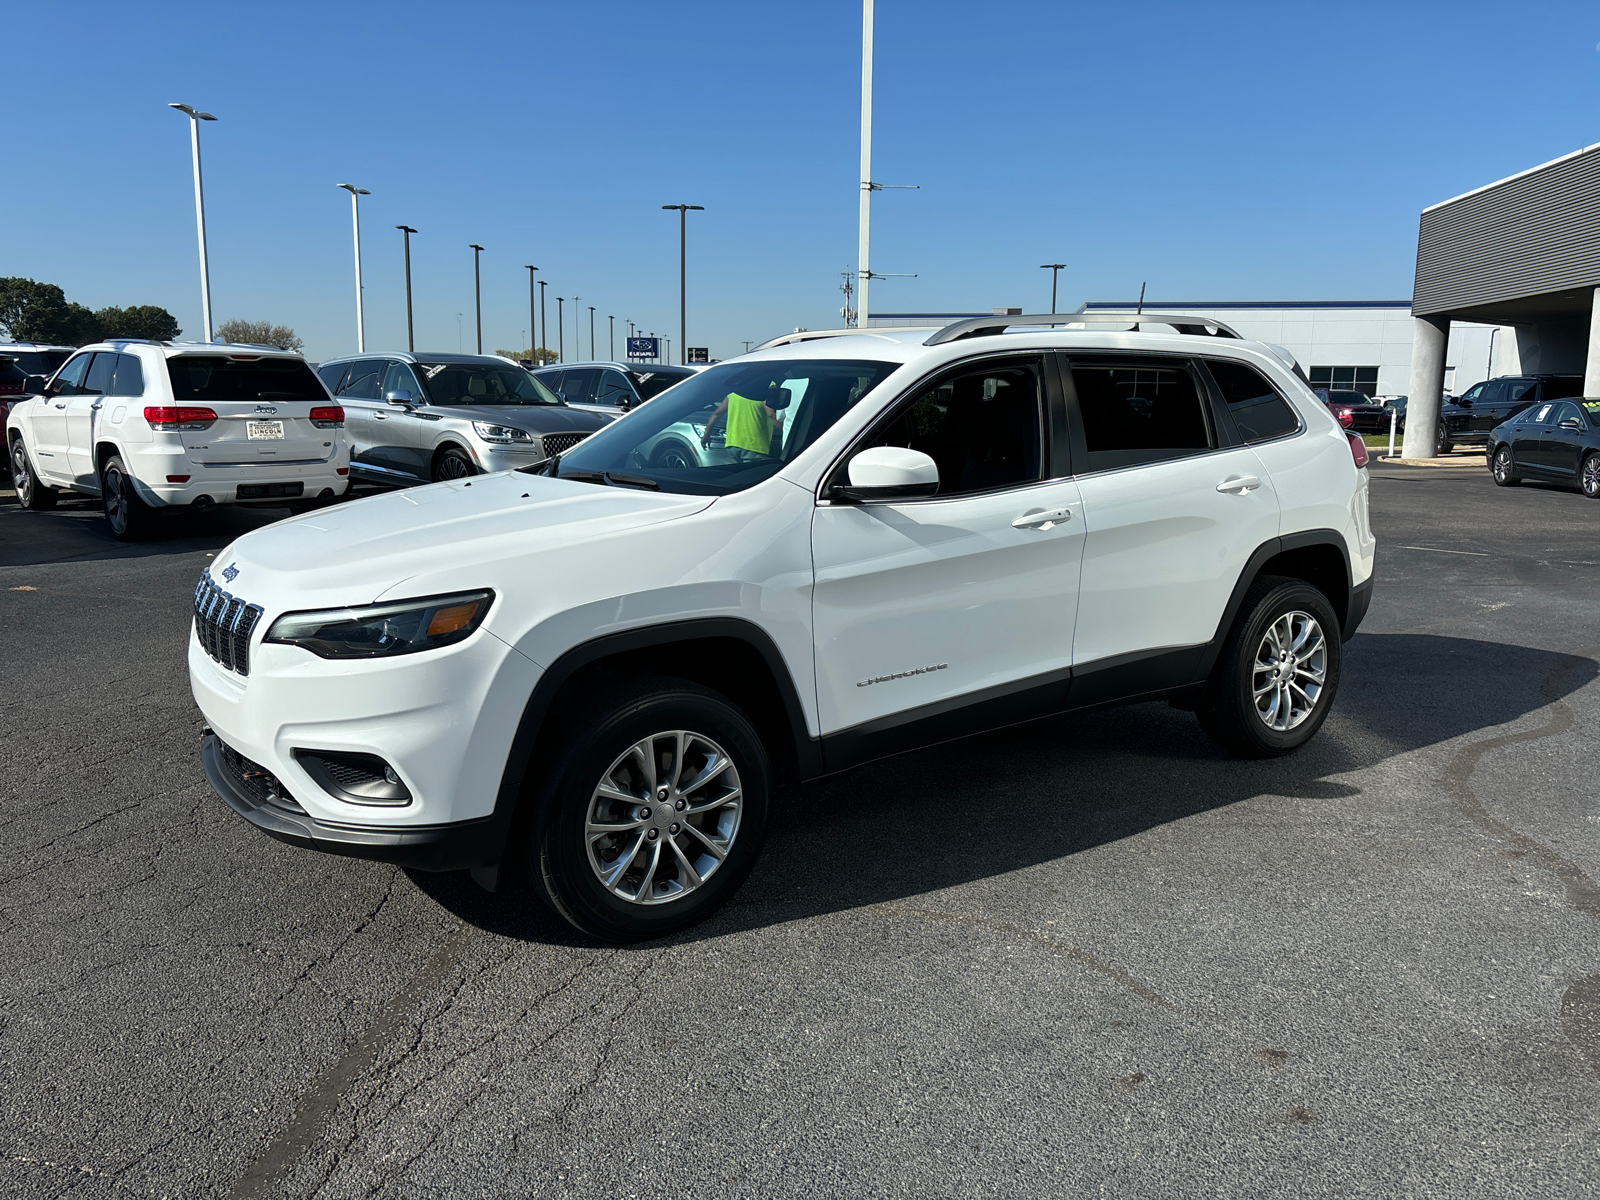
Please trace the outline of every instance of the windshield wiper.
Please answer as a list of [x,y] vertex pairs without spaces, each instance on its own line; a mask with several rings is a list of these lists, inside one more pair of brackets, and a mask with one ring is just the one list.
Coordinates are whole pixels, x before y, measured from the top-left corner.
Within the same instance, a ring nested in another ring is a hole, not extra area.
[[575,470],[570,472],[558,474],[556,478],[595,483],[605,485],[610,482],[605,472],[593,470]]
[[610,483],[637,487],[649,490],[659,491],[660,487],[658,482],[652,478],[636,475],[612,472],[604,473],[606,481]]

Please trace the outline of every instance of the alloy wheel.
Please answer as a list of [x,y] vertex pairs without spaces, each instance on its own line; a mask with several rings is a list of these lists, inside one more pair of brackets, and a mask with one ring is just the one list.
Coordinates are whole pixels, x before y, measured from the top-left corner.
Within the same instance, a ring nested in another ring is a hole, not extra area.
[[1591,498],[1600,498],[1600,454],[1592,454],[1584,462],[1582,470],[1581,485],[1585,494]]
[[103,495],[105,515],[114,532],[120,535],[125,530],[128,517],[128,505],[124,490],[124,482],[121,473],[114,467],[110,467],[105,474],[103,484]]
[[25,507],[31,503],[34,482],[21,439],[17,438],[12,441],[11,452],[13,481],[19,503]]
[[1493,469],[1493,473],[1497,482],[1504,483],[1510,474],[1510,450],[1502,446],[1495,454]]
[[1321,696],[1326,679],[1328,650],[1321,626],[1312,615],[1295,609],[1276,618],[1266,631],[1257,649],[1252,668],[1252,688],[1256,715],[1268,728],[1281,733],[1294,729],[1311,716]]
[[657,733],[635,743],[615,759],[594,789],[586,815],[584,835],[588,860],[595,875],[610,894],[635,905],[659,905],[678,900],[700,888],[725,862],[739,830],[743,801],[737,769],[723,748],[707,736],[683,729]]
[[457,454],[447,454],[440,460],[438,468],[438,477],[441,481],[468,478],[474,474],[472,466],[465,458]]

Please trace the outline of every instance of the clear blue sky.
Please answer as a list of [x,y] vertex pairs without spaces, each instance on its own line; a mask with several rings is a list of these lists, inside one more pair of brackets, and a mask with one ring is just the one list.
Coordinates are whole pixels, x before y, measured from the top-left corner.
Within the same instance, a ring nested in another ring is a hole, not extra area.
[[[200,334],[187,122],[165,103],[187,101],[222,118],[203,129],[215,315],[292,324],[315,359],[355,349],[347,180],[362,186],[368,347],[405,345],[399,223],[411,224],[419,347],[455,349],[458,319],[472,348],[472,241],[483,244],[485,348],[524,346],[527,262],[543,268],[554,336],[556,295],[579,296],[596,305],[603,356],[606,314],[677,334],[677,219],[662,203],[705,204],[690,220],[690,340],[722,358],[779,331],[837,326],[839,275],[856,253],[860,5],[851,0],[809,3],[547,4],[18,5],[5,21],[14,74],[6,111],[13,175],[0,203],[0,273],[53,281],[86,305],[160,303]],[[1062,304],[1131,297],[1145,278],[1155,299],[1408,297],[1420,208],[1600,139],[1600,9],[1591,3],[986,4],[877,0],[875,176],[922,190],[881,194],[874,206],[874,267],[920,276],[875,284],[874,309],[927,311],[1049,306],[1047,261],[1063,261]]]

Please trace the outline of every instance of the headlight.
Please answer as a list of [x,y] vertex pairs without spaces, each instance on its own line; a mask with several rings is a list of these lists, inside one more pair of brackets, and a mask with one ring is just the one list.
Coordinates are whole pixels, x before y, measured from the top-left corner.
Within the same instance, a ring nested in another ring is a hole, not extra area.
[[368,658],[406,654],[443,647],[465,640],[479,625],[493,601],[493,591],[482,591],[328,610],[286,613],[275,620],[263,641],[298,646],[329,659]]
[[473,427],[478,436],[486,441],[499,444],[520,443],[531,443],[535,441],[534,435],[517,428],[485,422],[474,422]]

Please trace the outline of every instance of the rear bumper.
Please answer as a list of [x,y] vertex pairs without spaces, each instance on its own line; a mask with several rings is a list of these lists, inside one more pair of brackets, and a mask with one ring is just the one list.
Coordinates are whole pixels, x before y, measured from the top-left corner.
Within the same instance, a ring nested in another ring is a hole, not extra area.
[[1349,594],[1346,614],[1342,630],[1342,640],[1347,641],[1354,636],[1370,606],[1375,578],[1375,573],[1365,581],[1352,587]]
[[209,731],[202,738],[201,755],[207,778],[218,795],[238,814],[267,835],[296,846],[341,855],[379,861],[426,871],[448,871],[495,864],[500,859],[505,832],[492,817],[440,825],[397,827],[343,825],[325,821],[255,797],[241,785],[224,762],[221,740]]

